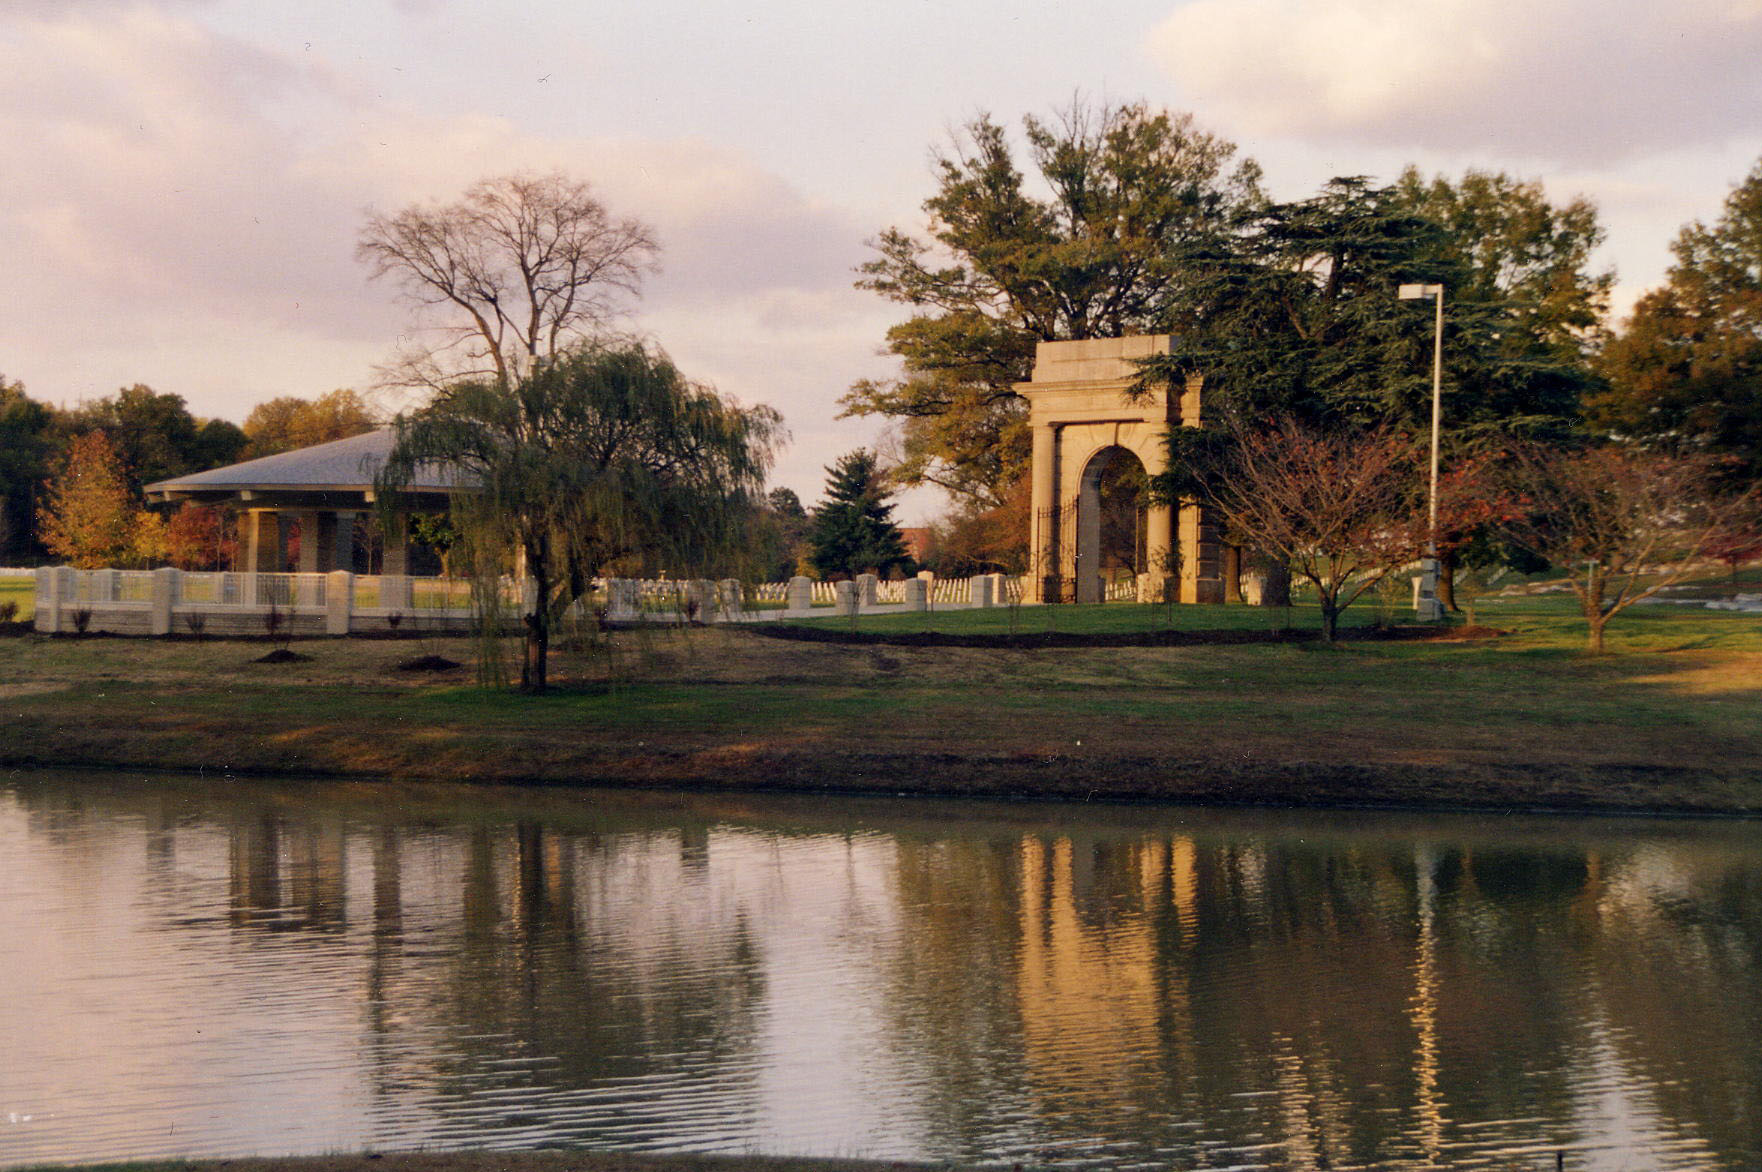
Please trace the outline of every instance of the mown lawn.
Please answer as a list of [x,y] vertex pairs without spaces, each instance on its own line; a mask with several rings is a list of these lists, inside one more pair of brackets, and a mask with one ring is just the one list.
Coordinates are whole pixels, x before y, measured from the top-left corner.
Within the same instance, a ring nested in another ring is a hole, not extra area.
[[[427,653],[471,663],[474,649],[466,639],[316,640],[293,644],[309,661],[260,665],[265,642],[14,637],[0,640],[0,761],[13,764],[101,765],[380,777],[816,789],[1172,796],[1192,799],[1762,809],[1762,616],[1671,606],[1637,608],[1612,628],[1610,654],[1588,656],[1572,602],[1557,594],[1483,602],[1480,615],[1498,637],[1429,641],[1024,649],[794,643],[728,628],[619,632],[608,642],[557,652],[554,693],[538,699],[475,686],[469,667],[438,674],[400,672],[399,663]],[[1159,629],[1166,607],[1060,607],[1056,630]],[[995,630],[1009,618],[995,611],[901,616],[908,629]],[[1196,629],[1267,621],[1251,607],[1176,608],[1177,621]],[[863,616],[859,630],[897,621]]]
[[17,609],[15,621],[30,621],[34,615],[35,578],[10,576],[0,577],[0,612],[3,612],[8,603],[14,604]]

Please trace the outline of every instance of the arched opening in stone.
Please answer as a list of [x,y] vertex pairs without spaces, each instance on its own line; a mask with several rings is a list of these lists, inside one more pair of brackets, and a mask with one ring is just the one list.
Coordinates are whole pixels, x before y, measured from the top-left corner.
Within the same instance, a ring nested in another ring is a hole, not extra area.
[[1098,602],[1107,599],[1110,586],[1131,584],[1131,597],[1135,597],[1137,576],[1146,570],[1148,479],[1143,462],[1131,449],[1112,444],[1097,451],[1086,464],[1079,485],[1077,508],[1077,602]]

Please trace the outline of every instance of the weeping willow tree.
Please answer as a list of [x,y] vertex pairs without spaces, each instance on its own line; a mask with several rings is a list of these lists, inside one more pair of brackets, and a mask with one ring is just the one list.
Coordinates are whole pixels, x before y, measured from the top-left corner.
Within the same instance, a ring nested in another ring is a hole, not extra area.
[[743,408],[683,376],[665,355],[639,342],[579,345],[515,380],[462,381],[442,388],[427,406],[394,422],[398,440],[378,481],[390,503],[424,463],[445,465],[457,476],[454,522],[476,551],[500,549],[522,556],[528,587],[520,606],[525,638],[520,680],[522,691],[544,691],[550,634],[569,607],[616,561],[639,558],[681,576],[728,559],[763,481],[782,430],[780,418],[770,407]]

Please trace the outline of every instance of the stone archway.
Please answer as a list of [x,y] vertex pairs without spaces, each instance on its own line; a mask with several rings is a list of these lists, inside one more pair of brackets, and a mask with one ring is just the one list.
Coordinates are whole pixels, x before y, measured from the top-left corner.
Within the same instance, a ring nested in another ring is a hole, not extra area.
[[[1200,379],[1191,378],[1177,397],[1164,384],[1133,393],[1139,375],[1138,360],[1171,352],[1170,335],[1038,343],[1032,380],[1014,388],[1029,401],[1033,448],[1029,596],[1037,602],[1100,600],[1101,588],[1097,550],[1084,551],[1090,533],[1100,533],[1093,516],[1085,523],[1085,480],[1092,475],[1099,478],[1120,448],[1136,457],[1150,478],[1167,468],[1165,434],[1172,425],[1200,426]],[[1184,503],[1178,508],[1154,504],[1145,509],[1140,601],[1161,601],[1170,590],[1180,602],[1223,601],[1215,528],[1196,504]]]
[[1105,602],[1107,584],[1129,573],[1133,580],[1150,569],[1147,553],[1148,522],[1147,475],[1141,460],[1127,447],[1109,444],[1090,456],[1080,477],[1075,508],[1075,597],[1078,602]]

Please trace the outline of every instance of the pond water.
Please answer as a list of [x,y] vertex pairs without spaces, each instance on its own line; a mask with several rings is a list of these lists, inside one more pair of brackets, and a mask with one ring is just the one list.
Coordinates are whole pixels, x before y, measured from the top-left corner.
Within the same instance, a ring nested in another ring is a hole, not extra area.
[[1151,807],[755,798],[66,776],[0,773],[0,1165],[167,1155],[270,1154],[401,1148],[585,1146],[1156,1168],[1542,1168],[1655,1169],[1762,1168],[1762,828],[1754,823],[1222,811]]

